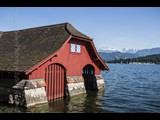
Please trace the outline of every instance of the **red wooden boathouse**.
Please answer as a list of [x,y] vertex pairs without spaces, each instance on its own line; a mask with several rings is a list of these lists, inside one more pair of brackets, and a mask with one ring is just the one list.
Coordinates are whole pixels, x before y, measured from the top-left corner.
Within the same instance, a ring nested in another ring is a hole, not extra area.
[[[48,100],[66,96],[70,96],[86,92],[86,90],[92,90],[97,89],[104,88],[104,82],[103,78],[100,74],[100,70],[110,70],[107,66],[102,60],[98,54],[95,47],[92,39],[86,35],[80,32],[76,29],[69,23],[63,23],[59,24],[39,27],[21,30],[15,31],[4,32],[0,32],[0,85],[2,81],[7,81],[6,84],[10,84],[9,83],[14,76],[15,72],[19,72],[19,81],[24,80],[34,81],[40,79],[45,81],[45,90]],[[16,34],[18,47],[15,47],[15,32]],[[37,81],[34,85],[35,89],[38,85]],[[16,50],[18,54],[14,54]],[[17,60],[15,60],[15,55],[19,57],[16,56]]]

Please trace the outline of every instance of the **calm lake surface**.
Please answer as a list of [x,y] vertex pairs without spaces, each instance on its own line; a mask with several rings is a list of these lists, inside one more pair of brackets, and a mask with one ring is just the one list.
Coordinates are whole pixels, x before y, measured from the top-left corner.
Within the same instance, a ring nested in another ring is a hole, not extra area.
[[20,107],[15,107],[11,105],[0,103],[0,112],[3,113],[25,113],[23,112],[32,113],[43,113],[47,112],[51,113],[60,112],[66,113],[79,112],[85,112],[100,113],[98,112],[107,113],[123,113],[127,112],[132,113],[138,112],[141,113],[145,112],[152,113],[160,113],[160,65],[154,65],[148,64],[150,65],[138,64],[106,64],[109,66],[110,70],[109,72],[105,71],[102,71],[102,76],[104,77],[105,81],[106,88],[104,91],[94,92],[89,92],[89,93],[74,97],[70,99],[60,100],[47,104],[39,105],[29,109],[27,109]]

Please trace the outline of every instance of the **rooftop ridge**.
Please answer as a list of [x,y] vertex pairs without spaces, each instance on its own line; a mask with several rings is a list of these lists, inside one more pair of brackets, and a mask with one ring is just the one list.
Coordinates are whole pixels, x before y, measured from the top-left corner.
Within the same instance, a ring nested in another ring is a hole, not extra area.
[[[90,37],[76,29],[73,25],[72,27],[72,24],[68,23],[70,22],[67,22],[65,27],[67,32],[71,35],[77,36],[89,39],[92,39]],[[82,34],[80,36],[76,34]]]
[[[8,32],[14,32],[21,31],[34,29],[47,27],[54,26],[64,25],[70,23],[68,22],[63,22],[65,23],[54,24],[41,26],[34,27],[21,29],[17,30],[9,31],[4,31],[5,33]],[[0,32],[1,32],[1,31],[0,30]]]
[[11,33],[18,32],[27,31],[39,29],[44,28],[50,27],[54,27],[59,26],[64,27],[68,34],[71,35],[82,37],[89,39],[93,39],[79,31],[73,26],[71,26],[73,25],[68,22],[64,22],[64,23],[55,24],[47,25],[36,27],[22,29],[18,30],[9,31],[5,31],[2,33]]
[[69,22],[65,23],[65,28],[67,32],[71,35],[73,34],[71,32],[68,28],[68,24],[70,23]]

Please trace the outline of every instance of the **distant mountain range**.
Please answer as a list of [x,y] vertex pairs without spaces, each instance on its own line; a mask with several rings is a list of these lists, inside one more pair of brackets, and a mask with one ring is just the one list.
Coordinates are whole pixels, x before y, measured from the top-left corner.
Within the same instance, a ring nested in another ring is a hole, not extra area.
[[160,47],[157,48],[147,49],[140,50],[135,53],[138,54],[140,56],[144,56],[156,54],[160,54]]
[[121,50],[111,49],[99,49],[98,52],[102,59],[106,60],[107,61],[118,59],[122,59],[133,58],[143,57],[144,56],[156,54],[160,54],[160,47],[156,47],[158,48],[144,49],[140,50],[132,48],[133,49],[125,49],[125,48]]
[[97,50],[100,52],[105,52],[110,53],[115,52],[128,53],[135,53],[140,49],[132,48],[128,48],[118,49],[120,50],[113,48],[104,47]]
[[135,58],[121,59],[112,60],[107,62],[108,63],[121,63],[132,64],[130,63],[135,64],[143,64],[141,63],[145,64],[149,64],[147,63],[154,64],[160,64],[160,54],[155,54],[153,55],[149,55],[142,57]]

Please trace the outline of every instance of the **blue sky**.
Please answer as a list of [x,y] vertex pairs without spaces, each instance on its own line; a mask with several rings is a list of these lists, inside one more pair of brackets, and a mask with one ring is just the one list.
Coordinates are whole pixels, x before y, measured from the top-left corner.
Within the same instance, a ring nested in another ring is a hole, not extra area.
[[142,49],[147,48],[160,47],[160,7],[17,7],[0,7],[0,31],[8,31],[18,29],[22,29],[35,27],[48,25],[61,23],[65,22],[69,22],[76,28],[80,31],[89,36],[94,40],[95,45],[97,49],[105,47],[113,48],[118,49],[127,48],[131,48]]

